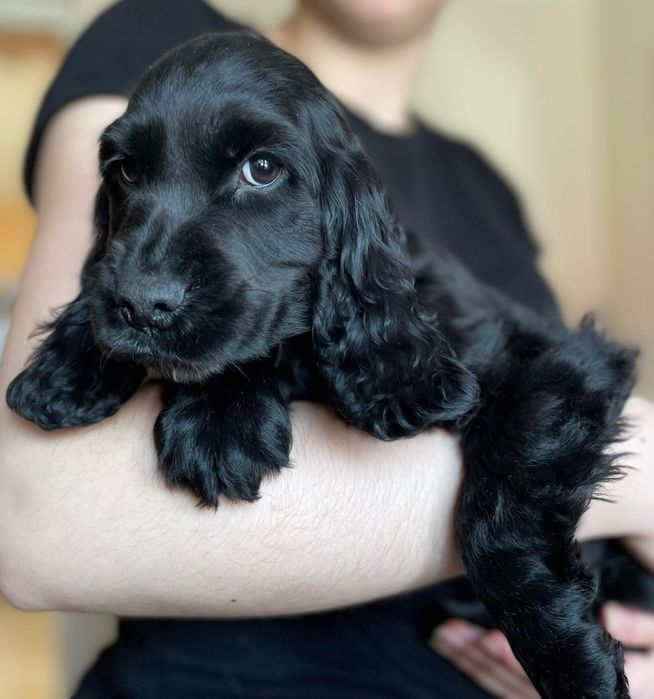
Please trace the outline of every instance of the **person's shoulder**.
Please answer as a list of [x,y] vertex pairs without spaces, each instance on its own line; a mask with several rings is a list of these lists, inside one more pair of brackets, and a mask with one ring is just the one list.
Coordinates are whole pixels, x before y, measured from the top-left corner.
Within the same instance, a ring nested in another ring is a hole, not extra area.
[[502,172],[480,148],[459,137],[453,136],[421,122],[425,148],[432,148],[435,156],[445,160],[449,176],[456,179],[457,187],[466,193],[470,206],[482,213],[483,220],[489,225],[492,220],[497,239],[508,249],[522,250],[526,256],[527,264],[515,267],[511,271],[512,285],[515,296],[531,306],[539,312],[554,317],[558,317],[558,307],[550,289],[534,268],[533,263],[539,253],[539,247],[531,233],[520,198],[513,185]]
[[521,206],[519,197],[513,185],[497,164],[479,147],[462,138],[451,134],[421,121],[420,125],[426,142],[439,153],[441,157],[446,159],[451,172],[462,183],[477,190],[481,190],[488,196],[493,198],[496,203],[507,209],[512,215],[521,216]]
[[200,34],[216,31],[231,31],[243,28],[212,7],[202,0],[122,0],[111,5],[94,20],[79,37],[71,52],[79,51],[81,47],[95,47],[97,53],[103,47],[113,46],[117,50],[128,47],[136,54],[155,53],[159,52]]
[[467,174],[481,176],[487,179],[488,183],[505,190],[513,195],[512,187],[501,170],[481,148],[458,136],[453,135],[420,120],[420,127],[427,142],[440,151],[443,156],[447,158],[451,165]]
[[[132,21],[136,19],[149,19],[149,25],[158,30],[172,17],[183,17],[186,22],[200,18],[217,25],[234,26],[239,26],[216,9],[203,0],[120,0],[112,3],[97,16],[89,28],[100,27],[112,22]],[[143,31],[149,26],[142,26]]]
[[47,98],[63,103],[73,98],[96,94],[119,94],[128,96],[145,70],[168,50],[195,37],[206,33],[244,29],[201,0],[122,0],[111,5],[93,20],[72,45],[51,87]]
[[144,72],[167,51],[184,42],[206,33],[244,30],[245,28],[229,19],[202,0],[122,0],[111,5],[93,20],[72,45],[50,86],[38,111],[27,151],[24,169],[24,178],[27,192],[30,197],[35,164],[43,132],[56,112],[71,102],[96,95],[117,95],[128,97]]

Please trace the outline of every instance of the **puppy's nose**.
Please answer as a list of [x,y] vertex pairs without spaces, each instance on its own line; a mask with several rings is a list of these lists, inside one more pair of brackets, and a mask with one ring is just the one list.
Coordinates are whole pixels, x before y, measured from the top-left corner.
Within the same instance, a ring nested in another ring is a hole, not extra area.
[[126,322],[132,326],[139,329],[151,328],[156,329],[164,329],[170,326],[182,306],[185,294],[185,287],[180,281],[169,279],[140,279],[121,284],[116,296],[116,301]]

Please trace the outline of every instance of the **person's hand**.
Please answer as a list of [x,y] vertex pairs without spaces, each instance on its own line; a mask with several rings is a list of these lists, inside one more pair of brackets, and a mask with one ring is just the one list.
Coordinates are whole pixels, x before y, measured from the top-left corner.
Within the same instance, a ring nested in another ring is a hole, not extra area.
[[[483,689],[498,699],[539,699],[539,696],[512,652],[505,636],[497,630],[489,630],[459,619],[450,619],[435,630],[429,642],[431,647],[474,681]],[[632,699],[654,699],[654,614],[625,607],[616,603],[609,603],[602,609],[602,619],[609,632],[628,648],[642,648],[625,652],[625,664]]]
[[539,699],[539,695],[536,691],[514,655],[504,634],[497,630],[489,630],[460,619],[449,619],[436,629],[429,640],[430,647],[467,675],[480,687],[498,699]]
[[625,650],[625,664],[626,672],[629,682],[632,699],[654,699],[654,613],[645,612],[611,602],[605,605],[602,611],[603,622],[607,629],[614,637],[622,642],[626,648],[637,648],[641,651]]

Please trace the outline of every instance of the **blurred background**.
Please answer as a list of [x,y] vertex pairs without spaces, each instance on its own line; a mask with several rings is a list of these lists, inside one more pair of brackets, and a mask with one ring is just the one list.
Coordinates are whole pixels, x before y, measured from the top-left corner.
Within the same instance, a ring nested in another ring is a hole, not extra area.
[[[433,40],[428,61],[415,95],[416,109],[426,121],[477,144],[508,177],[520,194],[534,233],[542,249],[542,270],[554,289],[569,322],[576,322],[586,310],[594,310],[613,335],[642,347],[640,393],[654,399],[654,325],[651,321],[654,285],[654,2],[643,0],[450,0]],[[0,146],[3,166],[0,172],[0,344],[12,295],[28,250],[35,219],[22,191],[20,174],[24,149],[36,108],[68,45],[109,0],[2,0],[0,7]],[[71,684],[113,629],[112,619],[73,615],[23,614],[0,603],[0,699],[47,699],[69,696]],[[290,12],[293,0],[213,0],[226,14],[256,27]]]

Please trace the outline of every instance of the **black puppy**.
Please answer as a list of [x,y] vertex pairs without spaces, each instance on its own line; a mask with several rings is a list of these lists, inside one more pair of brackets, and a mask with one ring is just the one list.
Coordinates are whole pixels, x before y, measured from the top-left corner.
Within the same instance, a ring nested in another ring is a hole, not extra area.
[[346,421],[384,440],[410,436],[436,424],[462,430],[466,473],[457,518],[458,542],[469,578],[544,698],[553,699],[608,699],[628,697],[620,646],[588,618],[594,587],[574,543],[575,525],[602,483],[618,474],[605,450],[619,435],[618,417],[633,384],[634,352],[601,339],[588,321],[573,333],[539,318],[478,283],[443,250],[416,279],[400,231],[370,163],[330,95],[304,65],[266,41],[250,35],[218,35],[199,38],[167,54],[144,76],[125,113],[103,133],[100,152],[103,181],[96,201],[97,240],[83,271],[80,296],[60,313],[26,369],[10,384],[7,401],[14,410],[46,429],[93,423],[113,413],[135,391],[149,368],[166,381],[165,407],[156,423],[155,438],[166,481],[189,487],[204,504],[216,505],[219,493],[245,501],[256,499],[261,478],[287,465],[291,437],[288,402],[305,397],[330,404]]

